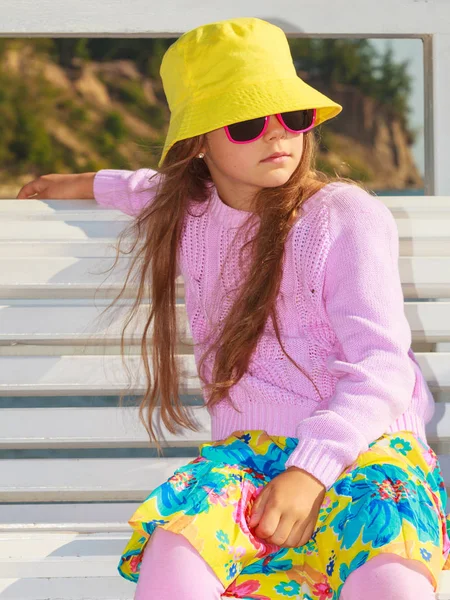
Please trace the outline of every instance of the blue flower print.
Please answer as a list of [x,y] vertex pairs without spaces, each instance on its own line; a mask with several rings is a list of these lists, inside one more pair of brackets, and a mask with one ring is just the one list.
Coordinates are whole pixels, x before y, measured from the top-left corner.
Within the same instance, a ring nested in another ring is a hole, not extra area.
[[209,495],[215,493],[220,494],[230,480],[228,475],[217,471],[213,462],[203,461],[187,465],[175,471],[173,476],[154,490],[146,500],[156,497],[158,511],[163,516],[169,516],[178,510],[183,510],[184,514],[191,516],[210,511],[211,505]]
[[288,458],[298,443],[298,438],[288,437],[285,441],[286,445],[284,449],[273,443],[270,445],[270,449],[264,455],[258,453],[248,444],[240,439],[235,439],[231,443],[207,445],[201,447],[201,456],[211,461],[234,465],[238,465],[249,468],[271,479],[285,470],[285,464]]
[[218,530],[216,534],[216,538],[221,542],[228,544],[229,544],[229,537],[227,533],[222,530]]
[[343,563],[340,565],[340,569],[339,573],[340,573],[341,580],[345,582],[346,580],[352,572],[364,564],[365,564],[369,556],[369,552],[365,551],[361,551],[354,558],[349,565]]
[[284,596],[290,597],[299,595],[300,589],[300,585],[296,582],[291,580],[291,581],[278,584],[274,588],[278,593]]
[[220,543],[218,547],[222,550],[226,550],[227,546],[224,544],[229,544],[229,537],[223,530],[219,530],[216,534],[216,537]]
[[333,574],[335,566],[336,556],[335,551],[333,550],[330,557],[326,567],[326,572],[329,577]]
[[353,478],[351,475],[335,483],[336,492],[340,495],[350,497],[353,501],[331,521],[330,526],[337,534],[343,548],[350,548],[362,534],[362,543],[371,543],[375,549],[391,542],[400,534],[404,518],[416,528],[420,541],[433,543],[439,546],[439,523],[438,518],[423,486],[409,479],[407,473],[397,466],[374,464],[355,470]]
[[251,435],[248,433],[247,433],[237,438],[243,441],[248,445],[251,439]]
[[433,555],[429,552],[423,547],[421,547],[420,550],[421,555],[424,560],[428,562],[429,562],[432,556]]
[[282,548],[278,551],[270,554],[265,557],[258,560],[254,560],[251,564],[247,565],[241,572],[243,574],[260,574],[269,575],[281,571],[287,571],[293,567],[292,559],[284,559],[285,555],[289,552],[290,548]]
[[412,448],[411,444],[407,441],[399,437],[398,437],[391,439],[389,445],[398,452],[405,456],[412,450]]
[[157,519],[153,519],[153,520],[145,522],[142,523],[143,530],[150,535],[153,534],[154,531],[158,525],[163,525],[161,524],[169,523],[169,520]]
[[229,576],[228,574],[229,579],[233,579],[236,577],[237,573],[237,567],[235,563],[230,567],[229,572]]

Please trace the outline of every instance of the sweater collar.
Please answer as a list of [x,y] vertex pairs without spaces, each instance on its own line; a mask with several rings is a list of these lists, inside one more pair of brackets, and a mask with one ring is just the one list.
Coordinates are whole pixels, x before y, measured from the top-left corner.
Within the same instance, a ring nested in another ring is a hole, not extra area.
[[212,185],[211,188],[210,212],[212,219],[218,223],[218,224],[227,228],[232,228],[241,226],[252,213],[252,211],[239,210],[230,206],[223,202],[218,193],[216,186]]
[[[235,228],[241,226],[252,213],[252,211],[239,210],[232,207],[223,202],[218,193],[215,184],[210,187],[210,205],[209,209],[211,217],[217,224],[226,228]],[[342,185],[342,182],[330,182],[317,192],[311,196],[303,206],[303,211],[306,212],[312,208],[315,204],[311,199],[318,199],[328,193],[336,186]],[[260,220],[256,215],[256,223]]]

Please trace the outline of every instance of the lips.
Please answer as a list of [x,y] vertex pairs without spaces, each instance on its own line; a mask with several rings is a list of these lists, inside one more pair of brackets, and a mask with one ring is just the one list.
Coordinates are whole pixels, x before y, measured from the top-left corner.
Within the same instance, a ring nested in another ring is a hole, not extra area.
[[271,158],[274,158],[282,156],[289,156],[289,154],[284,152],[278,152],[269,156],[262,160],[267,160]]

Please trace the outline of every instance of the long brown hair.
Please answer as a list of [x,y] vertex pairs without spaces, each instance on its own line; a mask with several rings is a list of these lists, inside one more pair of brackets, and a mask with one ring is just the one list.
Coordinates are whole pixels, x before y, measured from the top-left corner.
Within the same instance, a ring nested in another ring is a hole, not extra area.
[[[160,175],[157,187],[152,190],[152,202],[145,206],[118,238],[115,266],[121,252],[126,254],[135,253],[122,289],[108,309],[115,305],[127,288],[132,272],[137,275],[137,294],[121,336],[121,354],[123,360],[125,345],[124,340],[127,327],[143,302],[148,302],[148,317],[143,330],[140,347],[147,380],[147,388],[139,406],[139,417],[148,432],[151,441],[160,450],[161,422],[173,435],[186,428],[198,432],[198,426],[188,407],[182,403],[179,395],[180,371],[176,353],[178,338],[176,307],[176,262],[185,217],[191,203],[207,205],[212,179],[205,161],[196,158],[205,140],[205,134],[176,142],[169,151],[161,168],[149,181]],[[299,365],[287,354],[280,338],[276,310],[276,301],[282,277],[282,261],[286,238],[293,224],[301,213],[304,202],[328,183],[342,181],[358,186],[371,193],[365,186],[350,179],[336,175],[332,177],[314,168],[318,147],[315,131],[304,133],[304,146],[300,163],[287,182],[277,187],[263,188],[254,197],[254,212],[259,218],[260,225],[253,237],[241,246],[241,254],[249,252],[246,262],[250,267],[242,282],[233,305],[219,331],[213,332],[216,340],[201,357],[198,374],[209,394],[207,405],[212,406],[223,399],[230,401],[228,390],[239,381],[246,371],[251,356],[263,331],[267,319],[271,318],[278,342],[287,358],[312,381]],[[211,351],[215,353],[212,381],[208,382],[203,375],[204,360]],[[148,331],[153,321],[153,328],[151,346],[153,381],[151,376],[148,355]],[[134,242],[128,251],[122,250],[122,239],[130,235]],[[155,425],[153,419],[158,404],[160,408],[160,418]],[[251,216],[242,227],[247,231],[253,222]],[[120,394],[119,405],[124,400]]]

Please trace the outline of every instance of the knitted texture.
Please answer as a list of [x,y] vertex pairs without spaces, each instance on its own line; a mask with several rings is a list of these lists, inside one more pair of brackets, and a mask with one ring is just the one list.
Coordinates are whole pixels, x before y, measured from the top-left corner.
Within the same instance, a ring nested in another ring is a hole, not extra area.
[[[383,433],[410,430],[426,440],[425,426],[435,412],[434,400],[411,348],[411,331],[405,315],[399,268],[399,239],[395,219],[383,202],[356,186],[343,182],[329,183],[306,201],[286,240],[282,279],[277,305],[280,334],[286,351],[312,379],[315,385],[285,356],[276,338],[272,322],[268,320],[244,376],[229,392],[238,413],[226,400],[210,409],[213,440],[224,439],[235,430],[262,429],[270,434],[297,437],[300,441],[285,466],[296,466],[312,474],[329,489],[343,471]],[[194,204],[186,216],[177,260],[178,270],[185,282],[185,299],[197,363],[232,305],[248,260],[240,260],[238,251],[247,237],[236,234],[250,213],[225,205],[212,185],[211,200],[204,205]],[[152,200],[152,188],[148,178],[156,172],[150,168],[134,171],[103,169],[94,178],[94,196],[99,205],[117,209],[133,216]],[[213,357],[210,353],[205,364],[208,382],[212,374]]]

